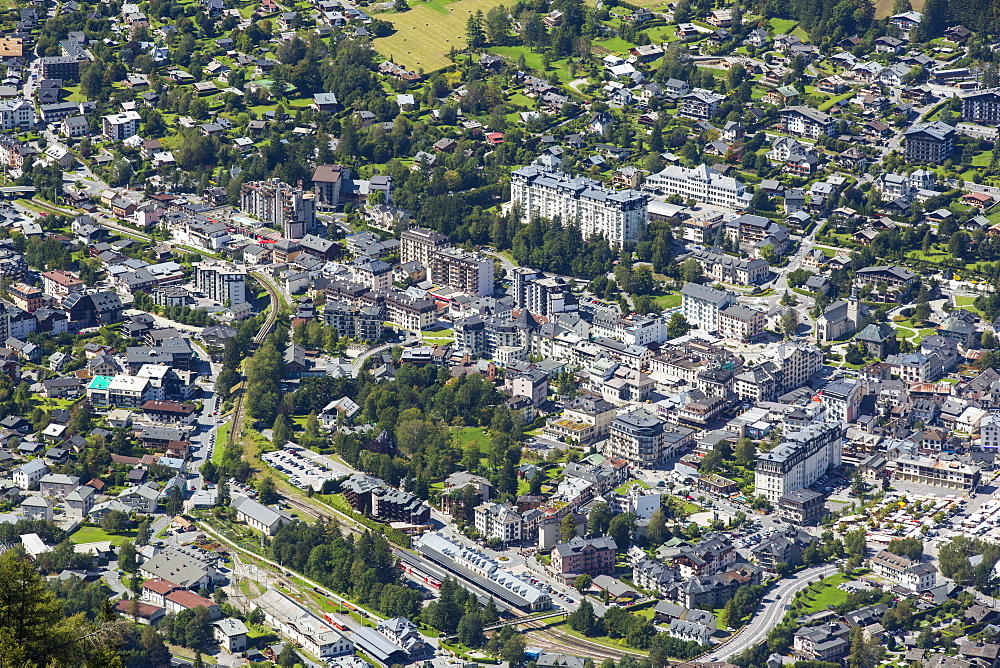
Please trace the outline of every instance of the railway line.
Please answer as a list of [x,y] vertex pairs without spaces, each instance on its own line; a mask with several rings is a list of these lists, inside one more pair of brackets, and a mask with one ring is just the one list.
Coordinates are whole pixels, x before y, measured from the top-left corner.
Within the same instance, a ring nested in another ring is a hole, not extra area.
[[[515,617],[497,626],[516,625],[532,633],[532,643],[548,650],[598,660],[608,659],[619,660],[624,653],[641,658],[647,655],[630,650],[610,647],[582,639],[548,628],[560,614],[554,612],[542,615],[535,613],[525,613],[494,599],[497,605]],[[413,579],[435,589],[439,589],[443,578],[455,576],[409,551],[397,546],[390,546],[394,553],[400,560],[402,570]],[[326,513],[294,496],[286,495],[285,500],[290,506],[312,517],[326,521],[337,521],[344,530],[360,535],[364,529],[351,517],[331,507]],[[271,308],[267,319],[254,339],[254,345],[260,345],[270,333],[276,322],[279,310],[280,298],[274,286],[259,272],[250,272],[264,287],[271,299]],[[234,425],[229,434],[229,444],[234,443],[239,438],[244,414],[244,392],[237,397],[233,417]],[[462,578],[462,584],[484,600],[491,598],[491,594]],[[314,587],[314,591],[336,598],[351,607],[345,599],[306,579]]]
[[[259,331],[253,340],[254,346],[261,345],[274,327],[279,311],[280,300],[276,289],[260,272],[251,272],[250,275],[256,278],[269,294],[271,303],[267,318]],[[241,436],[244,413],[244,389],[237,396],[232,419],[233,425],[229,432],[228,439],[228,445],[234,445]]]

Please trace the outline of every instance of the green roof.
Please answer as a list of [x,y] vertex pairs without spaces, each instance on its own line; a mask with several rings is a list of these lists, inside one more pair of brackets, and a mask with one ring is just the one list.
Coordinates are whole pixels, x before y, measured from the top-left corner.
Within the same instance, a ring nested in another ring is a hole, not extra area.
[[103,376],[99,375],[94,377],[87,389],[107,390],[114,377],[110,376]]

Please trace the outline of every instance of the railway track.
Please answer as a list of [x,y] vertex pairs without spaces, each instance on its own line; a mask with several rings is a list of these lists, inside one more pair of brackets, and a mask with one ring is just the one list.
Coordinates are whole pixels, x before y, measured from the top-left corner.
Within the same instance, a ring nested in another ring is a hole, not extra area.
[[[279,311],[280,300],[276,289],[260,272],[251,272],[250,275],[256,278],[269,294],[271,302],[268,316],[261,328],[253,340],[254,346],[261,345],[274,327]],[[234,445],[241,436],[244,413],[244,390],[237,395],[232,421],[233,425],[228,436],[228,445]]]

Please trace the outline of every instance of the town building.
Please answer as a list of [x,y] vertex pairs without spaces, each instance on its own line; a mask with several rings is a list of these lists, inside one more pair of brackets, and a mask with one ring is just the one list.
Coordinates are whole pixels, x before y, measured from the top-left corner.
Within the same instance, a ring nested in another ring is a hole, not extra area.
[[212,261],[195,264],[195,289],[206,297],[221,305],[234,306],[248,302],[246,287],[247,272],[245,266],[236,266]]
[[675,165],[669,165],[659,172],[646,178],[641,189],[660,195],[677,194],[683,198],[727,208],[736,211],[745,210],[749,205],[752,195],[748,193],[745,185],[734,178],[722,175],[707,165],[703,164],[693,168],[687,168]]
[[126,111],[118,114],[107,115],[102,117],[102,133],[105,138],[111,141],[122,141],[138,134],[141,121],[141,116],[136,111]]
[[643,408],[639,408],[619,416],[611,423],[609,437],[604,446],[604,456],[620,458],[635,467],[642,467],[654,468],[666,457],[672,454],[667,451],[664,439],[664,423],[656,416]]
[[825,512],[825,497],[821,493],[804,488],[799,488],[786,493],[780,497],[777,506],[778,516],[792,524],[807,526],[818,524]]
[[981,468],[957,461],[942,460],[930,457],[918,456],[902,456],[895,460],[894,478],[898,480],[974,494],[977,490],[981,481]]
[[494,295],[494,259],[482,255],[451,248],[440,248],[430,255],[430,279],[436,286],[447,286],[464,293],[482,297]]
[[736,303],[735,296],[731,293],[694,283],[686,283],[681,291],[682,299],[681,312],[689,324],[707,332],[717,332],[719,325],[719,314],[728,307]]
[[474,525],[479,534],[488,540],[498,540],[504,543],[522,540],[523,523],[521,515],[508,503],[485,503],[476,507],[474,511]]
[[402,232],[400,236],[400,263],[405,263],[415,261],[426,267],[430,267],[432,257],[437,251],[447,249],[450,244],[448,236],[426,228],[414,227]]
[[941,121],[913,125],[903,133],[904,155],[907,161],[936,164],[940,164],[950,157],[954,151],[957,133],[954,127]]
[[841,462],[843,426],[839,423],[823,423],[811,425],[787,435],[781,443],[770,451],[759,453],[755,470],[755,495],[762,496],[775,505],[779,504],[781,497],[794,490],[809,487],[832,467],[839,466]]
[[304,191],[301,187],[291,186],[277,179],[271,179],[266,181],[243,183],[240,194],[240,210],[262,222],[274,224],[286,239],[301,239],[316,228],[316,193]]
[[768,262],[760,258],[752,259],[739,258],[710,249],[692,251],[691,257],[699,263],[705,276],[719,282],[737,285],[749,285],[759,283],[765,280],[770,272],[770,266]]
[[568,542],[555,544],[551,552],[551,570],[567,583],[583,573],[594,577],[598,575],[610,575],[614,573],[616,560],[617,546],[613,538],[607,537],[583,538],[577,536]]
[[558,219],[565,225],[578,224],[584,240],[601,234],[612,246],[624,247],[627,242],[635,240],[648,223],[647,196],[635,190],[613,191],[597,181],[583,177],[572,177],[562,172],[534,165],[512,171],[511,190],[511,202],[519,208],[522,221],[528,222],[535,218]]
[[936,584],[937,569],[931,564],[912,560],[905,556],[894,554],[886,550],[882,550],[871,558],[870,562],[873,573],[878,576],[888,579],[914,592],[922,592],[933,588]]

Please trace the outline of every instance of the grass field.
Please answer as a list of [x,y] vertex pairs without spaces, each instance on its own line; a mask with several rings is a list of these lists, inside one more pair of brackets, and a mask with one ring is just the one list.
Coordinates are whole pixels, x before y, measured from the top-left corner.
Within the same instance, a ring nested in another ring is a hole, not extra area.
[[955,304],[956,308],[960,308],[974,312],[983,315],[981,311],[974,306],[974,304],[976,297],[970,296],[959,295],[954,297]]
[[769,24],[773,30],[775,34],[785,34],[794,29],[797,25],[797,21],[788,19],[773,18],[769,20]]
[[847,592],[837,588],[840,584],[852,580],[841,573],[823,580],[820,587],[810,587],[806,592],[805,607],[801,614],[810,614],[827,610],[829,606],[834,606],[844,602],[848,596]]
[[681,306],[682,299],[680,294],[673,294],[655,296],[653,300],[656,305],[665,310]]
[[[875,7],[875,18],[879,19],[883,19],[891,15],[894,2],[893,0],[876,0]],[[911,0],[911,5],[914,11],[921,11],[924,5],[924,0]]]
[[452,46],[459,50],[465,47],[465,31],[469,16],[479,11],[485,12],[498,5],[503,4],[503,0],[459,0],[449,3],[437,0],[431,2],[413,3],[410,10],[400,13],[377,14],[378,18],[391,22],[396,29],[395,34],[374,40],[375,48],[380,54],[409,69],[422,69],[426,72],[438,70],[451,64],[446,55]]
[[70,541],[75,544],[79,544],[96,542],[111,541],[113,545],[120,545],[130,538],[128,535],[113,535],[109,534],[98,527],[83,526],[70,536]]

